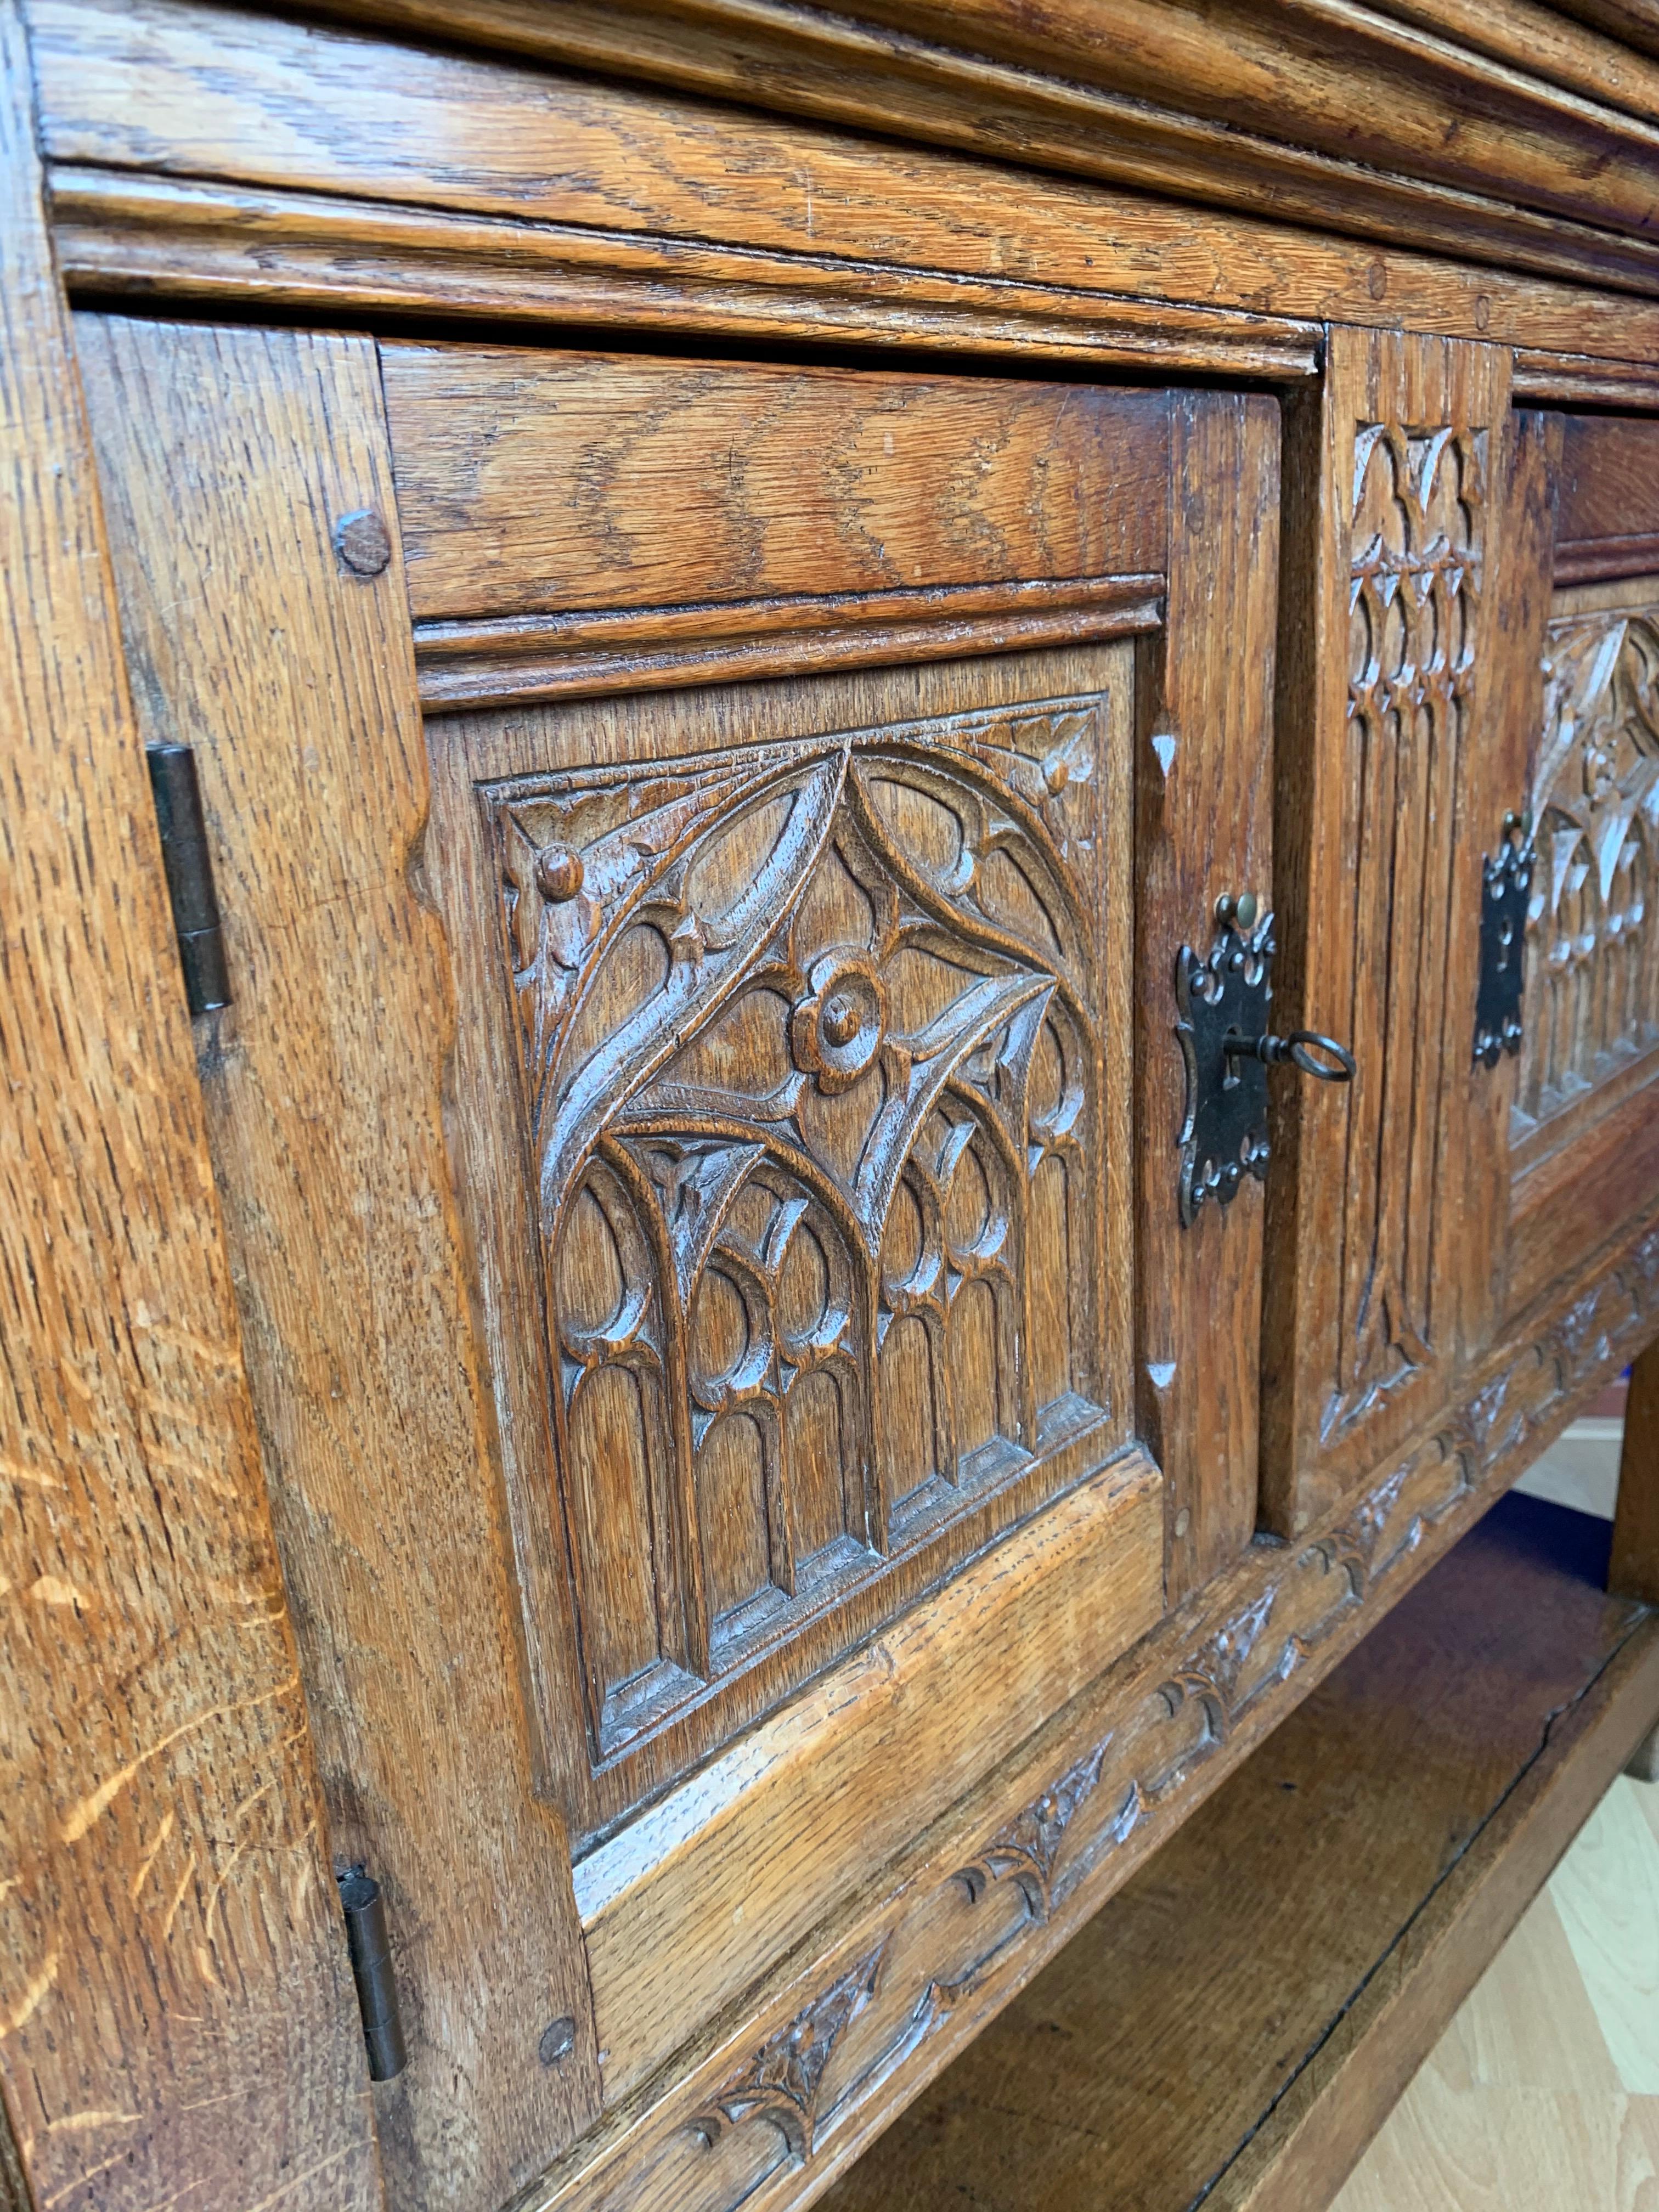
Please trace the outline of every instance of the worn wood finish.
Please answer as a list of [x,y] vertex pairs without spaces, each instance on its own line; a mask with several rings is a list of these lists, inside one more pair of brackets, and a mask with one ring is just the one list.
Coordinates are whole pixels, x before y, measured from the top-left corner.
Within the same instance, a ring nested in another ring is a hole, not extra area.
[[[1150,4],[1131,10],[1120,42],[1088,13],[1060,10],[1023,24],[1012,6],[933,9],[940,40],[896,34],[876,22],[755,0],[703,0],[695,12],[637,4],[623,21],[614,9],[571,1],[555,17],[520,0],[334,0],[329,12],[706,91],[912,138],[932,139],[1151,190],[1252,209],[1283,221],[1392,243],[1403,234],[1455,254],[1647,288],[1655,258],[1648,243],[1523,204],[1565,198],[1607,218],[1622,198],[1624,216],[1639,229],[1646,218],[1639,186],[1622,196],[1649,161],[1653,125],[1523,84],[1516,106],[1513,78],[1436,41],[1405,52],[1352,36],[1362,10],[1322,9],[1317,24],[1260,21],[1240,4],[1206,38],[1197,4],[1167,14]],[[1400,100],[1401,82],[1425,155],[1420,179],[1347,158],[1352,137],[1376,141]],[[1486,80],[1445,139],[1442,102],[1459,76]],[[1598,189],[1582,170],[1584,139],[1596,140],[1608,167],[1634,161]],[[1292,88],[1291,49],[1311,46],[1308,99]],[[1429,168],[1474,177],[1475,190],[1427,180]],[[1265,131],[1246,129],[1234,107],[1249,103]],[[1299,112],[1297,143],[1285,143],[1284,118]],[[1144,93],[1154,82],[1178,105],[1164,108]],[[1019,46],[1036,65],[994,57]],[[1459,145],[1467,137],[1481,151],[1467,163]],[[1341,145],[1340,155],[1314,150],[1319,138]]]
[[1640,417],[1568,416],[1563,423],[1556,494],[1558,512],[1553,580],[1559,586],[1659,574],[1659,422]]
[[1131,575],[781,597],[603,613],[515,617],[419,625],[416,637],[421,696],[428,708],[475,708],[617,692],[921,662],[951,655],[1008,653],[1044,646],[1139,635],[1158,629],[1164,614],[1162,575]]
[[1284,1024],[1338,1035],[1352,1046],[1358,1068],[1352,1085],[1284,1085],[1273,1145],[1284,1174],[1271,1192],[1264,1350],[1263,1508],[1274,1528],[1297,1532],[1447,1395],[1456,1368],[1462,1277],[1470,1256],[1440,1202],[1444,1173],[1461,1174],[1474,1027],[1480,854],[1500,831],[1458,813],[1498,701],[1496,616],[1490,601],[1502,526],[1501,447],[1508,409],[1508,361],[1492,349],[1333,330],[1322,407],[1295,412],[1295,566],[1283,583],[1287,608],[1277,744],[1275,842],[1282,876]]
[[[1466,852],[1497,857],[1504,817],[1526,812],[1536,737],[1542,716],[1560,418],[1517,409],[1507,425],[1498,470],[1503,520],[1488,595],[1492,620],[1494,709],[1486,719],[1483,742],[1466,764],[1459,799],[1460,842]],[[1453,1287],[1460,1301],[1457,1339],[1466,1357],[1493,1343],[1506,1314],[1523,1308],[1543,1285],[1522,1285],[1512,1276],[1513,1109],[1521,1083],[1520,1059],[1505,1051],[1492,1067],[1472,1055],[1450,1062],[1447,1079],[1462,1091],[1462,1155],[1455,1173],[1457,1229],[1462,1255]],[[1535,988],[1522,1004],[1523,1054],[1537,1013]],[[1478,939],[1469,939],[1470,953],[1454,963],[1468,975],[1478,953]],[[1466,904],[1459,929],[1477,927]],[[1557,1274],[1571,1263],[1565,1251],[1558,1255]],[[1593,1243],[1613,1230],[1607,1222],[1589,1240]]]
[[[111,0],[33,0],[61,257],[71,282],[113,289],[402,312],[519,316],[779,337],[986,346],[1148,362],[1174,351],[1191,367],[1291,376],[1316,369],[1310,320],[1412,326],[1626,364],[1626,380],[1659,349],[1659,311],[1636,298],[1467,264],[1471,211],[1462,201],[1437,228],[1385,204],[1371,245],[1282,223],[1328,217],[1274,202],[1278,222],[1201,210],[732,109],[159,0],[136,12]],[[657,70],[751,104],[769,82],[792,119],[816,109],[799,65],[781,81],[734,30],[713,44],[640,10],[591,9],[506,9],[502,29],[553,55]],[[833,112],[890,133],[908,126],[904,101],[866,112],[847,100],[857,67],[838,46],[817,74]],[[1123,143],[1123,118],[1086,112],[1075,135],[1085,167]],[[957,137],[982,153],[994,110],[976,76]],[[1561,371],[1542,353],[1529,364],[1533,397],[1558,397]],[[1042,161],[1046,148],[1020,129],[989,150]],[[828,16],[800,16],[803,33],[872,42]],[[488,6],[448,25],[459,34],[492,35]],[[1388,203],[1386,181],[1356,171],[1353,182]],[[1177,155],[1177,190],[1190,194],[1190,164]],[[908,94],[924,97],[929,73],[910,72]],[[1601,250],[1578,276],[1600,285]]]
[[[1608,228],[1644,232],[1659,137],[1650,118],[1614,113],[1507,67],[1490,65],[1432,33],[1340,0],[1237,0],[1207,6],[1187,0],[1123,0],[1109,25],[1085,7],[1059,8],[1042,18],[1004,0],[860,0],[857,16],[1140,99],[1171,102],[1182,111],[1279,141],[1291,111],[1301,145],[1465,190],[1489,192]],[[1594,143],[1595,175],[1585,175],[1585,151]]]
[[1166,395],[1074,385],[761,367],[511,349],[391,344],[381,357],[411,607],[425,643],[431,625],[605,609],[649,609],[659,619],[722,604],[760,629],[774,625],[780,599],[1133,576],[1141,590],[1165,568],[1170,434]]
[[[1537,852],[1528,927],[1524,1033],[1513,1089],[1509,1154],[1512,1176],[1510,1304],[1516,1308],[1612,1229],[1622,1208],[1659,1169],[1659,1123],[1654,1119],[1652,1084],[1659,1073],[1659,963],[1652,911],[1659,843],[1658,584],[1651,575],[1617,582],[1580,583],[1553,593],[1539,655],[1541,675],[1524,720],[1532,734],[1528,805]],[[1592,529],[1641,520],[1650,497],[1639,464],[1651,445],[1615,422],[1608,444],[1579,418],[1547,420],[1559,461],[1559,528],[1571,528],[1570,573],[1595,573],[1595,556],[1632,546],[1629,530],[1597,538]],[[1632,463],[1622,507],[1607,462],[1620,452]]]
[[1374,0],[1374,10],[1436,33],[1475,54],[1484,54],[1552,84],[1620,108],[1647,121],[1659,110],[1659,75],[1650,59],[1610,36],[1586,35],[1583,28],[1562,19],[1582,12],[1585,24],[1594,20],[1594,4],[1581,11],[1571,6],[1539,4],[1539,0]]
[[[6,979],[0,1139],[5,1388],[0,1437],[0,2092],[35,2204],[146,2212],[188,2182],[201,2201],[245,2212],[298,2191],[356,2212],[381,2202],[362,2048],[246,1379],[145,769],[130,707],[80,388],[46,231],[18,15],[0,4],[0,441],[8,488],[0,528],[9,614],[0,640],[0,723],[7,734],[0,925]],[[0,2184],[24,2203],[21,2173]]]
[[1601,1593],[1606,1526],[1528,1498],[1510,1498],[1475,1527],[940,2078],[882,2142],[819,2201],[832,2212],[918,2212],[960,2195],[990,2212],[1065,2206],[1068,2212],[1160,2212],[1195,2201],[1255,2212],[1328,2204],[1396,2095],[1610,1781],[1659,1698],[1659,1620]]
[[1174,1614],[994,1776],[895,1859],[882,1879],[822,1927],[647,2095],[604,2124],[529,2200],[544,2212],[623,2212],[658,2197],[693,2212],[773,2212],[826,2186],[902,2107],[1450,1545],[1652,1333],[1659,1318],[1659,1230],[1650,1223],[1557,1295],[1471,1373],[1460,1399],[1371,1485],[1291,1547],[1256,1549]]
[[957,1578],[936,1603],[917,1611],[820,1681],[777,1719],[581,1864],[578,1880],[609,2103],[626,2095],[836,1903],[858,1895],[890,1856],[1156,1622],[1162,1611],[1162,1497],[1157,1469],[1132,1451]]
[[[147,735],[195,745],[226,922],[234,1005],[203,1036],[205,1092],[285,1570],[295,1597],[337,1856],[364,1860],[384,1886],[413,2063],[381,2102],[386,2154],[404,2202],[492,2206],[532,2175],[594,2111],[598,2074],[566,1844],[556,1814],[534,1802],[497,1486],[450,1187],[441,1087],[453,1003],[441,942],[407,873],[427,808],[425,766],[374,345],[363,339],[80,319],[126,639]],[[384,519],[392,550],[378,574],[352,568],[335,549],[339,520],[368,509]],[[538,2043],[561,2021],[562,2052],[545,2063]]]
[[1659,1604],[1659,1346],[1650,1346],[1632,1364],[1626,1412],[1609,1585],[1615,1593]]
[[1175,1036],[1176,961],[1184,945],[1206,957],[1218,931],[1217,901],[1248,891],[1272,910],[1272,746],[1279,505],[1279,409],[1270,399],[1193,395],[1174,407],[1166,629],[1143,649],[1136,743],[1137,1413],[1141,1432],[1166,1476],[1170,1603],[1200,1586],[1246,1547],[1256,1524],[1262,1190],[1253,1177],[1227,1206],[1212,1202],[1185,1228],[1176,1200],[1187,1079]]
[[1659,857],[1659,578],[1651,575],[1621,585],[1584,586],[1553,595],[1541,643],[1542,700],[1534,697],[1528,807],[1540,856],[1528,931],[1526,1018],[1514,1128],[1516,1170],[1523,1173],[1550,1152],[1587,1133],[1597,1110],[1638,1082],[1659,1039],[1659,920],[1652,912]]
[[434,813],[425,857],[457,964],[462,1010],[453,1083],[548,1770],[583,1835],[607,1827],[1024,1514],[1096,1466],[1129,1437],[1129,1079],[1121,1044],[1129,1031],[1131,648],[1110,647],[434,720]]

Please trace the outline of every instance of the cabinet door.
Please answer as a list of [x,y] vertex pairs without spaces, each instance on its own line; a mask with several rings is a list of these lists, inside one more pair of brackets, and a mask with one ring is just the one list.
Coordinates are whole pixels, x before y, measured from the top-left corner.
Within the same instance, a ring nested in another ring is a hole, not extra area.
[[[197,746],[228,942],[233,1003],[198,1025],[202,1079],[339,1864],[364,1860],[386,1886],[412,2061],[380,2114],[399,2202],[493,2207],[747,2002],[744,1994],[968,1790],[995,1800],[998,1764],[1160,1617],[1167,1595],[1236,1553],[1253,1529],[1261,1187],[1182,1227],[1175,961],[1224,890],[1266,892],[1278,414],[1272,401],[998,380],[443,347],[83,318],[79,331],[136,687],[150,735]],[[757,2143],[710,2126],[664,2201],[734,2204]],[[866,2069],[896,2063],[920,1990],[876,1990]]]
[[1264,1345],[1263,1507],[1273,1526],[1293,1534],[1373,1470],[1447,1402],[1466,1338],[1480,1330],[1495,1208],[1485,1165],[1497,1122],[1488,1071],[1474,1060],[1483,854],[1498,846],[1507,805],[1500,771],[1504,703],[1503,472],[1510,360],[1502,350],[1437,338],[1332,329],[1323,391],[1298,400],[1287,434],[1296,458],[1286,520],[1285,663],[1279,731],[1278,851],[1285,948],[1279,985],[1284,1020],[1349,1042],[1357,1065],[1351,1085],[1283,1083],[1278,1092]]
[[1511,1077],[1509,1309],[1516,1312],[1614,1231],[1659,1189],[1659,1119],[1653,1085],[1659,1071],[1659,926],[1654,913],[1659,845],[1659,425],[1650,419],[1528,415],[1520,420],[1541,494],[1534,559],[1539,610],[1518,718],[1526,749],[1524,790],[1533,860],[1528,909],[1522,1042]]

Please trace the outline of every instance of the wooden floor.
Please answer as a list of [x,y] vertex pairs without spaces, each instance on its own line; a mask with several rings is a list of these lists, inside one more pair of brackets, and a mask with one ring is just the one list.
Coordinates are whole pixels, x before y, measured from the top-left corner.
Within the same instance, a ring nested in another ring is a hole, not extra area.
[[[1417,2076],[1337,2201],[1334,2212],[1659,2212],[1659,1785],[1619,1778]],[[1610,1516],[1616,1477],[1619,1404],[1612,1393],[1600,1419],[1580,1423],[1526,1483],[1533,1494]]]
[[1337,2200],[1334,2212],[1656,2212],[1659,2205],[1659,1786],[1620,1778],[1427,2061]]

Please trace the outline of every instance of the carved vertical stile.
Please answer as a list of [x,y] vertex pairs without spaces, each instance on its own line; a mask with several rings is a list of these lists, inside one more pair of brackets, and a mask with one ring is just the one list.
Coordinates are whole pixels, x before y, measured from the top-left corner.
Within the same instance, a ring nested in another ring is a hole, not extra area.
[[1291,552],[1300,574],[1285,596],[1287,678],[1280,703],[1278,842],[1288,883],[1279,901],[1285,957],[1276,984],[1283,1022],[1350,1038],[1358,1064],[1353,1084],[1339,1091],[1277,1078],[1273,1145],[1281,1183],[1270,1205],[1263,1506],[1271,1524],[1292,1534],[1383,1454],[1449,1387],[1466,1316],[1462,1272],[1486,1265],[1449,1225],[1447,1175],[1466,1175],[1473,1101],[1467,1079],[1478,963],[1479,856],[1499,828],[1487,820],[1480,733],[1500,711],[1492,580],[1502,538],[1497,483],[1509,406],[1507,356],[1452,341],[1333,330],[1323,401],[1298,410],[1297,472],[1305,487],[1310,531]]

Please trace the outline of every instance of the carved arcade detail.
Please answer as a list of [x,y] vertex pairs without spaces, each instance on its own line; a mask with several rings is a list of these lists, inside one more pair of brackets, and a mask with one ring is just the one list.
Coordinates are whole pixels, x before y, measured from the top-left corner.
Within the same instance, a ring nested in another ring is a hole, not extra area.
[[1354,449],[1350,596],[1349,759],[1358,804],[1354,874],[1355,960],[1351,1029],[1359,1065],[1349,1097],[1339,1370],[1324,1419],[1326,1434],[1340,1430],[1431,1357],[1431,1243],[1456,786],[1475,678],[1484,541],[1487,432],[1375,422],[1358,426]]
[[1622,611],[1559,615],[1548,624],[1545,663],[1545,718],[1532,793],[1535,866],[1529,908],[1527,1003],[1517,1109],[1522,1127],[1552,1118],[1659,1042],[1659,937],[1650,915],[1655,859],[1659,848],[1659,608],[1649,617]]
[[1101,1049],[1093,878],[1098,844],[1100,701],[1081,698],[732,750],[643,768],[583,768],[479,787],[499,865],[542,1246],[555,1450],[574,1566],[595,1758],[611,1756],[701,1691],[1101,1421]]

